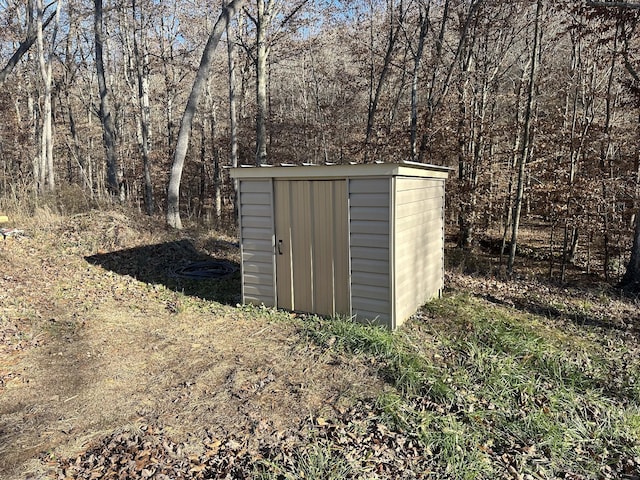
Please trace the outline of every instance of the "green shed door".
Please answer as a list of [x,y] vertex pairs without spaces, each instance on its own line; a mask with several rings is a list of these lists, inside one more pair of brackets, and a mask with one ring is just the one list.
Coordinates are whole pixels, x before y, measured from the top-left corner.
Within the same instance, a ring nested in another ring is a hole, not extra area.
[[349,287],[348,225],[346,180],[275,180],[274,185],[275,204],[277,305],[282,308],[325,315],[350,314]]

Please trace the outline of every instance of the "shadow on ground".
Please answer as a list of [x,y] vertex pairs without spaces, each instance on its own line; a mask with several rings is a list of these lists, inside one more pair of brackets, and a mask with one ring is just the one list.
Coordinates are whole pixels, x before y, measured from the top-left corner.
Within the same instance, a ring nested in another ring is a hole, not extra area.
[[[235,305],[241,301],[241,291],[239,265],[225,254],[224,250],[230,250],[238,248],[232,244],[224,245],[220,256],[216,258],[198,250],[189,239],[138,247],[106,253],[101,253],[85,257],[86,261],[92,264],[121,275],[127,275],[145,283],[157,285],[163,285],[172,290],[181,292],[187,295],[196,297],[229,305]],[[231,272],[220,278],[204,278],[195,279],[182,277],[180,272],[191,271],[192,265],[204,262],[215,262],[220,261]]]
[[[581,327],[594,327],[606,330],[616,330],[622,332],[631,331],[629,329],[638,330],[638,318],[613,318],[603,315],[592,314],[575,310],[562,310],[550,303],[539,300],[515,297],[502,299],[489,294],[478,295],[491,303],[517,309],[522,312],[545,317],[551,319],[559,319],[568,320]],[[630,323],[629,326],[625,321]]]

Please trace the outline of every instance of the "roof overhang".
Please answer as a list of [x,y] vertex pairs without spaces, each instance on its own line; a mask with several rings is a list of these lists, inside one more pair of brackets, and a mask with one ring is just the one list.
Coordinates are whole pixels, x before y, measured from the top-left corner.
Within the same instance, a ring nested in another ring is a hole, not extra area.
[[271,166],[243,166],[230,169],[231,178],[242,179],[260,179],[271,178],[294,179],[328,179],[362,177],[388,177],[397,176],[446,179],[452,169],[448,167],[412,162],[396,163],[348,164],[339,165]]

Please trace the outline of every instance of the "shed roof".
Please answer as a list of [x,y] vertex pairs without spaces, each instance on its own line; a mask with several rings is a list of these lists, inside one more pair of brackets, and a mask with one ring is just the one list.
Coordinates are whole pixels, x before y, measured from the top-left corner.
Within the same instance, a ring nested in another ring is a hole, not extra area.
[[448,167],[412,162],[396,163],[350,164],[339,165],[271,166],[266,165],[259,167],[251,166],[233,167],[230,171],[232,177],[240,179],[278,178],[299,179],[322,179],[355,177],[390,176],[401,176],[446,179],[452,169]]

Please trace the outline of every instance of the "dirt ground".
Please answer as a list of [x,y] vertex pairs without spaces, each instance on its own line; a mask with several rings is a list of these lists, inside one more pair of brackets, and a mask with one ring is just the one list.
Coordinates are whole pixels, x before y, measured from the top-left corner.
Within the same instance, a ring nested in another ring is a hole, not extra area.
[[[178,233],[166,231],[149,219],[127,212],[98,212],[62,217],[43,209],[30,218],[14,219],[13,226],[25,230],[25,236],[0,242],[0,479],[125,478],[155,475],[145,467],[150,462],[165,469],[157,478],[251,478],[254,459],[277,459],[290,466],[294,442],[314,449],[308,435],[320,435],[355,458],[367,458],[368,478],[413,478],[424,469],[423,457],[409,431],[390,431],[380,423],[374,400],[390,388],[379,368],[358,355],[347,357],[305,338],[301,319],[286,313],[239,306],[240,284],[238,271],[223,280],[187,280],[177,274],[193,263],[214,259],[238,267],[239,253],[234,238],[205,229]],[[478,249],[468,254],[455,249],[451,238],[447,245],[446,288],[468,292],[491,303],[561,321],[618,332],[619,341],[635,340],[640,329],[638,301],[616,297],[614,289],[582,266],[571,267],[564,285],[548,278],[550,262],[544,228],[523,229],[523,247],[516,266],[516,280],[506,281],[496,253],[496,241],[486,236]],[[315,458],[322,460],[326,453],[319,449]],[[120,476],[104,476],[118,469]]]
[[[180,236],[148,227],[139,220],[117,213],[95,213],[63,219],[42,210],[34,219],[25,219],[13,226],[25,229],[26,237],[4,241],[0,249],[0,479],[43,478],[53,475],[58,459],[73,457],[101,437],[143,425],[161,424],[166,435],[197,450],[202,438],[242,435],[256,442],[294,430],[358,397],[374,396],[384,387],[366,364],[345,363],[333,353],[321,351],[301,337],[292,322],[284,322],[275,314],[256,315],[255,310],[235,306],[239,293],[238,274],[222,289],[211,281],[196,285],[171,279],[171,270],[178,264],[207,257],[237,261],[237,250],[230,239],[207,232]],[[220,297],[216,300],[197,293],[209,291]]]

